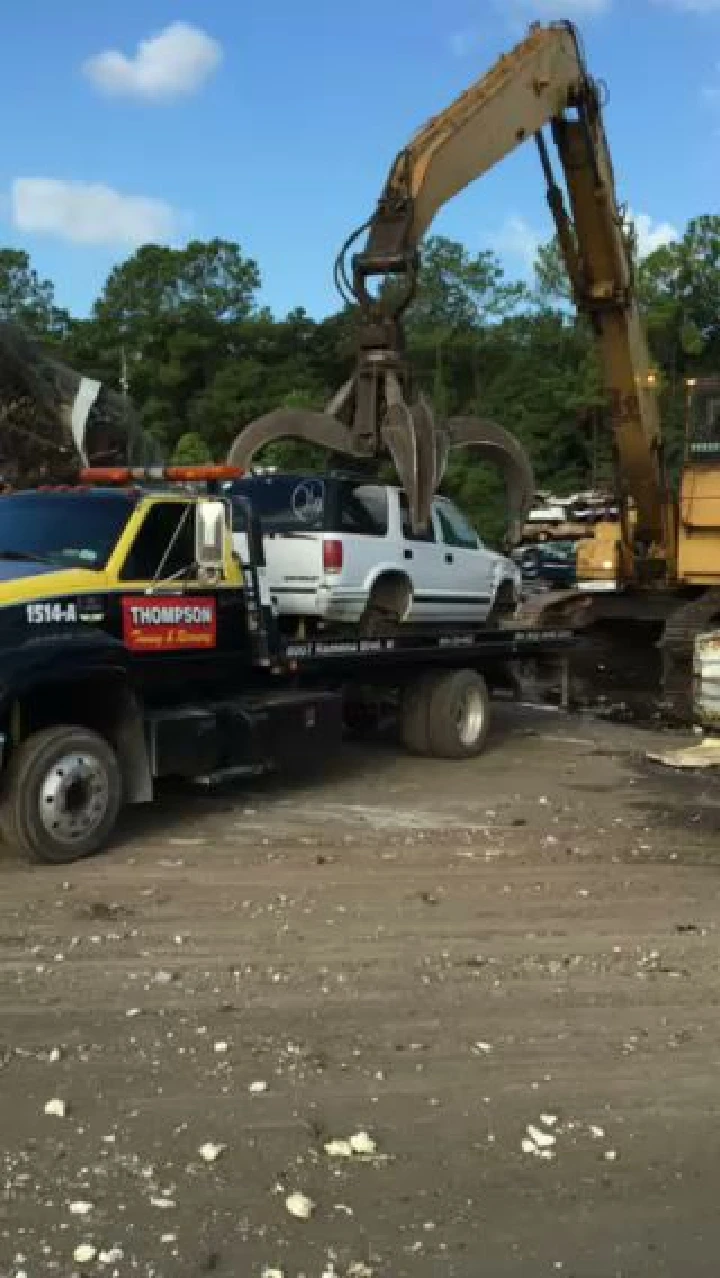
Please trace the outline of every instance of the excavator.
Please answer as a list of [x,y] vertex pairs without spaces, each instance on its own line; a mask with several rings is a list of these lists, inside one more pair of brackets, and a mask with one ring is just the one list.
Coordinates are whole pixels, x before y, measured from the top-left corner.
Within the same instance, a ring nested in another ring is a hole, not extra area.
[[[251,423],[236,437],[227,460],[244,467],[271,440],[292,436],[356,458],[390,457],[406,492],[414,528],[425,527],[433,494],[441,483],[451,447],[471,445],[503,468],[508,484],[510,533],[517,536],[533,495],[532,468],[519,442],[495,423],[465,416],[437,423],[426,397],[414,394],[402,323],[417,288],[421,241],[440,208],[526,141],[535,141],[559,244],[577,309],[587,317],[596,343],[612,433],[619,521],[599,525],[579,553],[580,588],[544,596],[527,611],[528,624],[558,623],[586,627],[605,617],[625,623],[646,623],[663,650],[665,685],[687,686],[695,632],[720,617],[720,382],[688,384],[687,448],[678,501],[671,493],[665,468],[658,399],[659,379],[651,361],[638,303],[631,231],[617,197],[612,161],[603,121],[602,87],[589,75],[578,30],[569,21],[532,25],[526,38],[443,111],[431,118],[396,156],[373,214],[346,242],[336,260],[336,281],[344,298],[357,306],[357,352],[354,372],[321,413],[280,408]],[[558,156],[565,191],[556,176],[547,133]]]

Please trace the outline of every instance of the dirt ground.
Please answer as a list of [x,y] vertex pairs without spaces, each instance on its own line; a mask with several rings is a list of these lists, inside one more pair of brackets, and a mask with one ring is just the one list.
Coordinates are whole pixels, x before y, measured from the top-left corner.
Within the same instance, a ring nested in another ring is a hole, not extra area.
[[643,761],[654,734],[577,717],[502,707],[485,757],[463,764],[409,759],[389,746],[348,746],[323,776],[275,779],[201,795],[169,790],[153,809],[132,813],[110,853],[64,870],[31,868],[7,854],[0,864],[0,1117],[3,1193],[0,1203],[0,1275],[78,1274],[292,1278],[512,1278],[713,1275],[720,1273],[720,1214],[717,1201],[720,1148],[720,775],[671,774]]

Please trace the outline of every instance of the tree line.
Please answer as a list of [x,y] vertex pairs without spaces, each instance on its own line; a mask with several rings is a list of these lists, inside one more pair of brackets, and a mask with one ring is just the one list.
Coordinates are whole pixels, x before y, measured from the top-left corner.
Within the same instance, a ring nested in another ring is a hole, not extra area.
[[[125,389],[139,412],[145,430],[158,440],[165,455],[181,462],[223,458],[241,427],[276,406],[322,408],[352,368],[355,315],[349,307],[318,321],[300,307],[279,318],[261,304],[261,269],[234,241],[192,241],[183,249],[147,244],[113,269],[87,318],[74,317],[56,304],[53,282],[40,278],[25,251],[0,249],[0,319],[20,323],[63,361],[112,387]],[[570,305],[568,282],[555,241],[539,249],[532,282],[510,280],[493,251],[473,253],[457,242],[436,235],[425,243],[418,295],[407,317],[408,347],[418,385],[431,397],[438,415],[473,413],[493,419],[517,435],[531,454],[538,484],[560,493],[612,482],[612,448],[604,412],[605,399],[589,328]],[[679,241],[664,245],[636,263],[637,282],[652,353],[659,374],[667,460],[674,475],[682,459],[684,385],[686,377],[720,372],[720,216],[704,215],[690,221]],[[467,453],[455,452],[443,487],[459,500],[482,532],[492,537],[503,521],[498,480]],[[300,444],[275,443],[264,460],[283,466],[317,461]]]

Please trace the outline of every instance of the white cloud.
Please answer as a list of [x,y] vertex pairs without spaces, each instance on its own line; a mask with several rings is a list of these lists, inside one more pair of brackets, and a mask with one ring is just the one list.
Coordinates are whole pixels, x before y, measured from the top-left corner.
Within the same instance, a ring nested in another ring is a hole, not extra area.
[[638,253],[641,258],[646,257],[662,246],[678,240],[679,234],[678,229],[668,221],[655,222],[649,215],[642,213],[637,214],[630,212],[628,216],[634,225],[637,237]]
[[[499,230],[487,237],[488,245],[502,257],[521,266],[529,274],[534,268],[539,248],[551,238],[552,231],[548,230],[544,233],[531,225],[521,215],[510,215],[504,222]],[[668,221],[656,221],[647,214],[629,212],[628,217],[634,225],[637,236],[639,256],[644,258],[661,246],[679,240],[679,233],[676,227]]]
[[114,246],[125,245],[136,247],[149,241],[162,242],[171,238],[176,224],[175,213],[165,201],[142,196],[125,195],[104,184],[41,178],[18,178],[13,181],[11,191],[11,215],[14,226],[21,231],[48,235],[77,244]]
[[530,272],[533,268],[539,247],[544,241],[544,237],[523,218],[517,214],[508,217],[499,231],[489,237],[490,246],[500,254],[521,262],[524,268]]
[[187,23],[179,21],[171,24],[154,36],[139,42],[132,58],[117,50],[107,50],[91,57],[83,64],[83,72],[98,89],[110,96],[123,96],[158,102],[190,94],[198,90],[219,66],[223,53],[220,43],[202,30]]

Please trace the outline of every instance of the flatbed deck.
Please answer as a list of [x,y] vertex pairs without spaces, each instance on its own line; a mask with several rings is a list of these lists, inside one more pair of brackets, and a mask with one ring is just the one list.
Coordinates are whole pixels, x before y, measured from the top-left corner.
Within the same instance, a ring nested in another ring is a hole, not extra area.
[[526,628],[478,629],[452,629],[402,633],[388,638],[354,638],[347,636],[331,636],[304,641],[286,640],[280,644],[278,665],[282,668],[294,668],[299,672],[343,669],[350,675],[358,672],[366,674],[368,665],[390,668],[416,664],[459,665],[480,669],[487,664],[566,652],[573,645],[573,632],[567,629],[539,630]]

